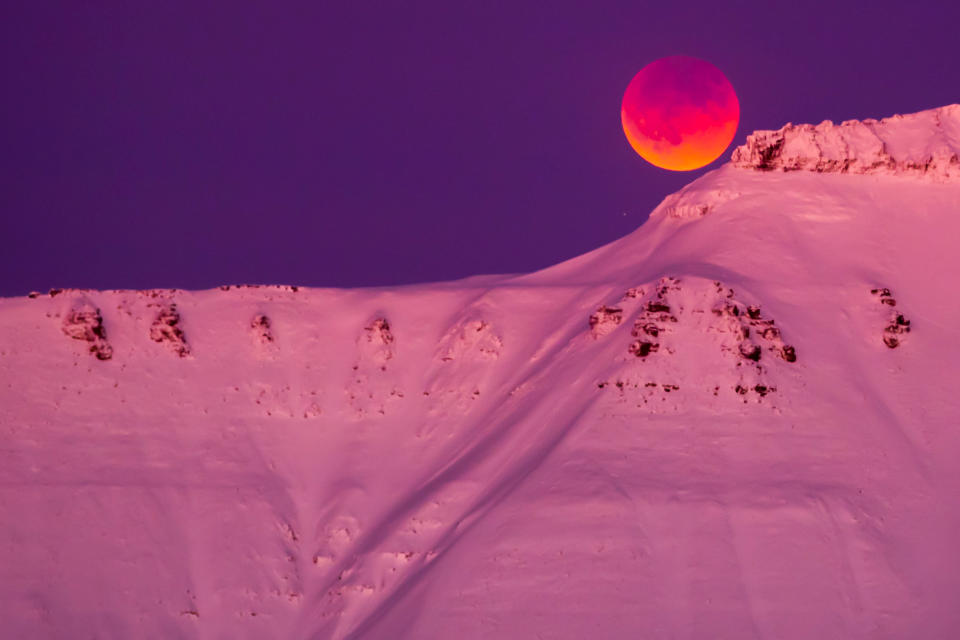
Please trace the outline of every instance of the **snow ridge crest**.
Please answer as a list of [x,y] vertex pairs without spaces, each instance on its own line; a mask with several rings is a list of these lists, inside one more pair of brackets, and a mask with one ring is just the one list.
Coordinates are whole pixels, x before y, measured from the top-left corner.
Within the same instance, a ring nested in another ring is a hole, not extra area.
[[807,171],[823,173],[839,173],[922,176],[937,182],[960,180],[960,103],[906,115],[896,115],[880,120],[871,119],[846,121],[838,125],[828,120],[817,125],[788,123],[777,131],[759,130],[748,136],[745,144],[733,150],[731,162],[735,167],[760,171]]

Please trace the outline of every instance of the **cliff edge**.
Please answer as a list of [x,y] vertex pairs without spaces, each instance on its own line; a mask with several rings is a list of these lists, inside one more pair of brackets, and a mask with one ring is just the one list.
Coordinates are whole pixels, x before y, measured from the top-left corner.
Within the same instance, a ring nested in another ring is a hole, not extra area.
[[923,176],[938,181],[960,179],[960,103],[911,114],[894,116],[880,120],[871,119],[846,121],[838,125],[828,120],[817,125],[788,123],[777,131],[759,130],[748,136],[746,143],[733,151],[731,161],[735,167],[760,171],[809,171],[823,173],[874,174]]

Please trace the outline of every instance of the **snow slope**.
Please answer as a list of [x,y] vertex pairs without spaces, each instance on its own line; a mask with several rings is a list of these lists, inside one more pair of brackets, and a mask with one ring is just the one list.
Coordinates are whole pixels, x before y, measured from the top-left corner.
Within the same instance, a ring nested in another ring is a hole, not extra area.
[[[337,290],[285,287],[226,287],[210,291],[68,291],[0,301],[0,614],[4,638],[954,638],[960,625],[960,399],[958,253],[960,182],[954,172],[931,181],[918,172],[860,174],[809,161],[802,171],[773,171],[742,161],[711,172],[668,198],[639,230],[605,247],[538,273],[385,289]],[[929,126],[899,144],[920,147],[935,133]]]

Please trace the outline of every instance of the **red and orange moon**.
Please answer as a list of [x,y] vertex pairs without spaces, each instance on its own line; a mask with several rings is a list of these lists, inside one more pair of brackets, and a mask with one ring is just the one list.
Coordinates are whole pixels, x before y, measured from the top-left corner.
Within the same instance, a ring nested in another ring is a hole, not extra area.
[[622,125],[629,143],[640,156],[657,167],[678,171],[698,169],[718,158],[732,142],[739,122],[739,102],[731,84],[719,69],[706,61],[686,56],[673,56],[657,60],[642,68],[629,83],[624,95],[621,108]]

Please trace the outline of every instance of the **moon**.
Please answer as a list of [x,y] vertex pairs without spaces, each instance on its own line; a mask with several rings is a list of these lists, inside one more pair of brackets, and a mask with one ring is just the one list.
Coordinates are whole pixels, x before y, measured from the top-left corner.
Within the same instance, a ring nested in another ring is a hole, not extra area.
[[708,62],[688,56],[672,56],[659,59],[642,68],[631,80],[624,94],[621,109],[622,126],[627,139],[634,150],[648,162],[660,168],[677,171],[687,171],[700,168],[717,159],[732,142],[738,126],[740,113],[739,102],[730,82],[718,68]]

